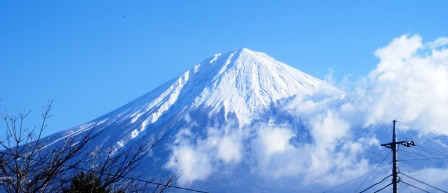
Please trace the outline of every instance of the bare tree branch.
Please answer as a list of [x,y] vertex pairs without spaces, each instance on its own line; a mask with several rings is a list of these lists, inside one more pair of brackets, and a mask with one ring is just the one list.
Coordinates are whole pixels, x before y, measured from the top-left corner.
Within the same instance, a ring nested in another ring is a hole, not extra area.
[[[48,120],[51,116],[52,101],[49,101],[42,114],[42,121],[39,127],[35,127],[31,129],[26,129],[24,123],[26,118],[30,112],[22,113],[17,116],[11,114],[5,110],[5,114],[0,114],[5,126],[0,128],[6,136],[0,136],[0,191],[9,193],[62,192],[67,192],[73,184],[73,180],[76,174],[83,175],[80,171],[89,173],[85,179],[97,184],[106,190],[120,192],[135,192],[152,190],[154,192],[163,192],[176,178],[170,177],[166,181],[158,183],[149,183],[142,180],[137,180],[128,176],[140,163],[150,150],[158,143],[160,139],[150,143],[146,142],[142,142],[139,146],[120,150],[108,149],[90,144],[94,138],[102,133],[93,128],[84,132],[81,136],[77,135],[73,135],[55,143],[48,141],[43,141],[42,134],[47,127]],[[49,142],[50,146],[44,144]],[[86,185],[90,183],[80,183]]]

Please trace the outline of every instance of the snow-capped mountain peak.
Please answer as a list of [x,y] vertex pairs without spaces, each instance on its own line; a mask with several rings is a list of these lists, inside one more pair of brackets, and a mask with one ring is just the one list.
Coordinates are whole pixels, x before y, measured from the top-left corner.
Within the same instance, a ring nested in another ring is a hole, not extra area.
[[[213,114],[222,111],[226,114],[233,113],[239,118],[240,122],[244,124],[251,113],[255,111],[275,103],[282,99],[286,99],[296,95],[311,95],[323,89],[339,92],[331,86],[318,79],[304,73],[278,61],[261,52],[255,52],[245,48],[236,51],[216,54],[212,57],[195,66],[191,69],[172,81],[167,87],[161,87],[147,95],[153,96],[156,92],[158,97],[140,99],[138,107],[144,107],[132,115],[134,121],[144,114],[151,113],[147,115],[145,123],[154,123],[164,114],[170,109],[188,108],[190,110],[196,110],[199,108],[207,108],[209,114]],[[147,105],[141,105],[142,102]]]
[[283,106],[282,101],[298,96],[312,96],[317,93],[322,92],[338,95],[344,95],[341,91],[322,81],[278,61],[264,53],[252,51],[246,48],[226,53],[219,53],[203,61],[181,75],[122,107],[91,122],[55,135],[65,137],[78,134],[93,127],[106,131],[110,135],[101,143],[112,144],[117,148],[121,148],[134,139],[140,136],[146,131],[154,129],[169,130],[182,119],[217,119],[226,122],[230,116],[241,127],[251,123],[253,119],[257,119],[257,113],[267,109],[272,105]]
[[187,72],[192,74],[190,82],[194,84],[197,90],[193,105],[196,107],[201,106],[206,106],[211,107],[212,112],[224,107],[228,111],[232,111],[240,115],[253,112],[258,109],[265,107],[284,99],[297,95],[311,95],[323,89],[332,90],[336,92],[334,88],[320,80],[304,73],[278,61],[261,52],[255,52],[245,48],[235,51],[221,54],[217,54],[213,57],[197,65],[194,69]]

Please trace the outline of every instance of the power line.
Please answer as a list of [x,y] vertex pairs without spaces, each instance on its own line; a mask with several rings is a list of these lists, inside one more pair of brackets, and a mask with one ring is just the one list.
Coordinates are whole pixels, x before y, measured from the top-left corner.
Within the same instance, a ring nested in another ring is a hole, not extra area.
[[374,192],[375,193],[379,192],[383,190],[389,186],[393,184],[394,183],[389,183],[389,184],[382,188]]
[[404,183],[405,187],[407,188],[409,192],[413,193],[410,189],[409,187],[410,186]]
[[[415,150],[418,150],[424,152],[425,154],[418,153],[413,151],[407,151],[403,149],[401,151],[405,152],[406,153],[414,155],[417,158],[403,159],[402,160],[400,159],[399,161],[425,161],[440,160],[444,160],[448,159],[448,154],[444,154],[437,152],[433,152],[437,150],[430,151],[424,149],[431,149],[429,148],[422,149],[422,147],[420,146],[415,146]],[[433,163],[435,163],[434,161]]]
[[[444,156],[448,155],[447,153],[448,153],[448,152],[442,152],[444,151],[436,150],[431,148],[425,147],[419,144],[420,145],[415,147],[418,148],[424,148],[432,151],[437,152],[444,154]],[[397,120],[397,122],[407,126],[412,129],[417,131],[419,130],[423,130],[422,128],[418,128],[414,127],[408,123],[405,123]],[[430,139],[432,141],[436,144],[448,150],[448,147],[445,145],[439,143],[433,139],[429,137],[427,138]]]
[[409,159],[397,160],[400,161],[414,161],[425,160],[423,161],[430,160],[444,160],[448,159],[448,157],[426,157],[428,158],[423,158]]
[[423,189],[413,185],[407,183],[403,181],[399,181],[402,183],[407,185],[408,186],[415,188],[424,192],[430,193],[429,192]]
[[402,149],[401,151],[404,152],[416,155],[424,157],[426,157],[426,155],[421,154],[413,152],[407,151]]
[[358,193],[360,193],[364,192],[377,185],[381,183],[386,179],[391,176],[393,175],[389,175],[387,176],[381,180],[381,181],[374,184],[360,192]]
[[324,193],[329,192],[336,189],[341,187],[358,179],[368,174],[369,173],[366,173],[362,175],[352,179],[343,183],[333,187],[322,192],[320,193]]
[[[368,179],[374,171],[380,167],[378,166],[384,166],[388,164],[382,165],[381,165],[384,161],[390,154],[390,153],[386,155],[380,163],[381,164],[376,165],[376,167],[374,169],[359,176],[347,181],[333,187],[322,192],[320,193],[324,193],[329,192],[336,189],[341,187],[345,185],[361,178],[369,174],[369,175],[365,181],[363,183]],[[359,190],[359,186],[355,191],[355,193],[358,188]]]
[[424,182],[414,178],[404,173],[400,172],[401,174],[409,178],[421,183],[433,188],[443,192],[446,193],[448,193],[448,191],[446,191],[436,187]]
[[373,173],[385,160],[391,153],[391,150],[383,159],[380,163],[381,164],[379,164],[371,171],[369,175],[358,187],[354,192],[355,192],[368,180]]
[[[101,172],[95,171],[95,170],[78,167],[75,166],[74,169],[77,169],[90,172],[109,176],[114,177],[120,177],[125,179],[137,181],[155,185],[161,186],[178,189],[194,192],[205,193],[209,193],[209,192],[193,189],[170,185],[157,182],[150,181],[136,178],[124,176],[115,175]],[[54,164],[52,163],[47,161],[34,159],[35,158],[31,158],[19,155],[12,155],[12,154],[0,151],[0,154],[2,154],[19,158],[26,159],[39,162],[41,163],[50,164]],[[60,166],[68,167],[70,167],[66,165],[62,165]]]
[[428,153],[431,153],[443,156],[448,156],[448,153],[441,151],[426,147],[420,145],[415,148],[418,149],[422,151],[424,151]]

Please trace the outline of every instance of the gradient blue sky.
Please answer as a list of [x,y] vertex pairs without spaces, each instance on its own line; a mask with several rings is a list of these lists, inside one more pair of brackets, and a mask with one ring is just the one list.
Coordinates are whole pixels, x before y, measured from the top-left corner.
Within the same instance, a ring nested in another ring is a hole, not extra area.
[[235,50],[244,47],[265,53],[304,72],[322,79],[333,68],[337,82],[347,75],[352,81],[364,76],[379,62],[374,55],[375,49],[387,45],[391,40],[404,34],[419,34],[427,41],[432,41],[439,37],[448,35],[448,1],[418,1],[414,0],[388,1],[269,1],[251,0],[231,1],[227,0],[201,1],[66,1],[0,1],[0,95],[2,112],[5,107],[11,112],[18,112],[27,109],[33,110],[28,119],[30,125],[37,124],[43,106],[50,100],[54,100],[53,116],[50,120],[47,134],[69,128],[84,123],[111,111],[150,91],[156,87],[182,73],[213,54]]

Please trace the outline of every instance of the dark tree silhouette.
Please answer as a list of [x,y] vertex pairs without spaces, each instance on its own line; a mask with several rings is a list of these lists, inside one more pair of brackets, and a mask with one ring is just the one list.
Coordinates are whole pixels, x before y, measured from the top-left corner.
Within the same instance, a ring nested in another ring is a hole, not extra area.
[[70,188],[64,189],[64,193],[87,193],[85,192],[94,193],[110,193],[111,191],[106,189],[100,179],[93,173],[89,173],[87,174],[83,172],[82,172],[78,174],[71,180],[71,183]]

